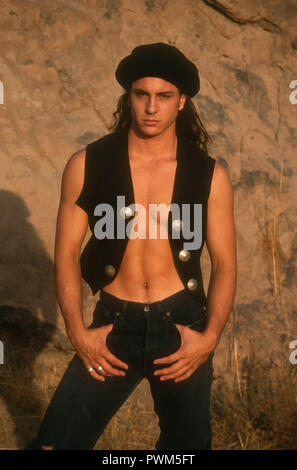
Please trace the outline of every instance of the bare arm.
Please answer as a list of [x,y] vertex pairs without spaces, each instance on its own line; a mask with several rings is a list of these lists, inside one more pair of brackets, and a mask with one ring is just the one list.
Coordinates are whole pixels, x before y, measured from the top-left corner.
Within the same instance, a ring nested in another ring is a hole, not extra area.
[[83,301],[81,275],[79,259],[80,255],[81,246],[86,234],[88,223],[88,218],[87,213],[78,206],[75,203],[82,189],[84,178],[85,149],[77,152],[71,156],[66,165],[63,173],[61,187],[61,195],[57,218],[54,261],[56,292],[58,302],[65,322],[65,326],[68,334],[77,333],[85,329],[82,310],[83,306]]
[[206,243],[211,258],[212,268],[208,294],[208,315],[206,327],[201,333],[183,325],[175,324],[181,335],[181,346],[176,352],[165,357],[155,359],[154,364],[172,363],[174,365],[166,366],[154,372],[154,375],[161,375],[160,380],[174,379],[175,383],[186,379],[204,362],[217,346],[224,327],[232,310],[235,294],[237,270],[236,255],[236,245],[235,226],[233,214],[233,192],[231,182],[227,172],[220,164],[216,162],[208,202]]
[[208,316],[207,325],[204,333],[214,348],[217,346],[224,327],[232,310],[235,296],[237,276],[236,243],[236,231],[233,212],[234,206],[234,199],[232,186],[230,178],[224,167],[216,162],[208,203],[208,214],[206,243],[210,255],[212,267],[207,299],[208,299]]
[[[114,324],[105,325],[94,329],[85,328],[83,314],[83,299],[80,262],[81,245],[85,237],[88,225],[88,214],[75,203],[82,190],[84,179],[84,171],[86,151],[84,149],[71,156],[65,167],[62,178],[60,203],[58,211],[56,233],[54,262],[57,299],[63,316],[68,337],[74,346],[78,355],[87,369],[93,366],[93,370],[89,372],[95,379],[105,381],[104,375],[113,376],[126,374],[122,371],[112,366],[128,369],[127,364],[120,360],[110,352],[106,345],[106,338]],[[101,366],[100,374],[95,370]]]

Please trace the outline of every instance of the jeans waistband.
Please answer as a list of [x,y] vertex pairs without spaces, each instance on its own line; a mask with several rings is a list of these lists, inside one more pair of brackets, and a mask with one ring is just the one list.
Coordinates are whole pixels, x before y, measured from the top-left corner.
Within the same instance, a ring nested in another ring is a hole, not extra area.
[[99,302],[101,302],[106,306],[112,309],[120,310],[123,312],[128,311],[132,313],[157,312],[159,313],[178,309],[182,307],[186,304],[193,303],[197,302],[191,295],[186,288],[185,288],[161,300],[150,303],[146,303],[131,301],[119,298],[103,290],[100,291],[100,297]]

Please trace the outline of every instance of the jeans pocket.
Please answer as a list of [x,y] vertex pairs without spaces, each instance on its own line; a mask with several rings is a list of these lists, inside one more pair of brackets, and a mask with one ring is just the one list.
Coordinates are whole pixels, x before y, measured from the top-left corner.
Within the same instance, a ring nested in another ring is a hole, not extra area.
[[95,309],[93,313],[93,320],[92,324],[88,327],[89,329],[94,328],[99,328],[99,327],[108,325],[112,324],[113,326],[111,330],[108,334],[107,336],[109,336],[114,330],[117,326],[119,322],[119,312],[115,312],[113,311],[109,308],[98,301],[96,305]]
[[176,312],[172,312],[169,316],[170,321],[176,330],[180,333],[176,325],[178,324],[194,330],[200,332],[204,330],[206,322],[207,315],[205,307],[200,308],[195,305],[190,307],[188,307]]
[[190,324],[183,325],[186,326],[188,328],[192,329],[196,331],[201,332],[203,331],[205,327],[205,323],[206,321],[205,317],[198,319],[193,322]]

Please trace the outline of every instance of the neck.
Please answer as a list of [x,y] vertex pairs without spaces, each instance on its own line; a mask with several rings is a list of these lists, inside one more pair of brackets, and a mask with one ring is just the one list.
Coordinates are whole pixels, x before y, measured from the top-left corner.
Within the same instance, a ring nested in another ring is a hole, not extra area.
[[145,156],[149,155],[151,159],[157,158],[164,157],[172,158],[172,154],[176,154],[177,142],[177,138],[174,124],[167,129],[159,134],[153,135],[144,134],[137,128],[132,124],[128,131],[128,145],[134,155],[140,156]]

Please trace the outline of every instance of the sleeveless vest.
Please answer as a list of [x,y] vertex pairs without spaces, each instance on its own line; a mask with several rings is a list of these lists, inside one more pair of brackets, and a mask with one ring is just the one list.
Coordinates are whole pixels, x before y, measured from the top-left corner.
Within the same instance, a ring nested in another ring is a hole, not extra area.
[[[112,282],[119,270],[129,238],[130,231],[133,221],[135,199],[128,150],[128,129],[108,134],[87,145],[86,150],[84,182],[82,191],[75,203],[88,213],[88,223],[92,234],[80,256],[81,276],[90,286],[93,296],[103,287]],[[187,288],[194,298],[206,306],[207,302],[203,286],[200,259],[206,236],[207,212],[207,205],[214,168],[216,160],[202,150],[194,143],[183,137],[177,136],[177,162],[171,204],[176,210],[169,210],[168,219],[168,237],[176,270],[185,288]],[[96,230],[96,225],[100,219],[97,215],[103,213],[94,208],[103,203],[108,204],[114,210],[114,237],[99,239]],[[189,248],[189,235],[184,235],[184,221],[183,204],[188,205],[184,215],[189,215],[190,224],[189,229],[193,231],[193,222],[195,214],[202,215],[202,221],[198,245]],[[118,198],[120,194],[122,203],[120,211]],[[117,237],[118,229],[122,235]]]

